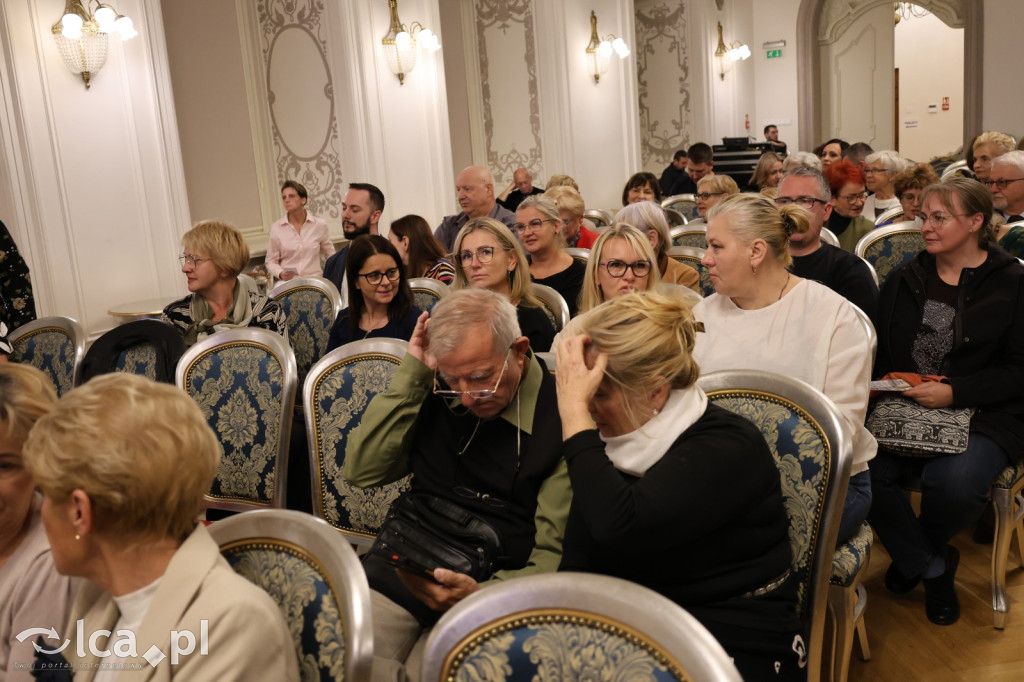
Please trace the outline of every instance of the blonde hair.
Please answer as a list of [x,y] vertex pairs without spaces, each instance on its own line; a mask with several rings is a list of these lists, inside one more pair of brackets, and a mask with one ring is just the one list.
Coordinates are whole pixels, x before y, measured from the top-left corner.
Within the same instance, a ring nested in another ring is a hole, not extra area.
[[579,192],[570,186],[555,186],[545,191],[545,195],[555,201],[558,209],[567,211],[571,214],[573,218],[582,218],[585,212],[585,204]]
[[765,240],[771,254],[782,266],[788,268],[792,261],[789,249],[789,237],[793,234],[803,234],[809,230],[811,217],[808,211],[795,203],[779,208],[769,199],[759,194],[745,193],[726,197],[708,211],[708,220],[729,217],[734,234],[743,245],[749,244],[758,239]]
[[590,349],[606,354],[609,360],[604,374],[624,392],[625,413],[635,427],[639,427],[634,404],[640,397],[664,382],[672,389],[681,389],[691,386],[699,375],[699,367],[692,355],[699,324],[695,320],[689,304],[681,297],[656,290],[623,295],[601,305],[599,314],[588,315],[580,321],[580,332],[590,336]]
[[734,179],[727,175],[723,174],[705,175],[697,183],[698,193],[701,187],[706,187],[709,192],[723,192],[729,195],[740,193],[740,189]]
[[222,449],[198,405],[179,388],[123,373],[113,373],[97,377],[61,398],[30,433],[24,447],[25,465],[45,494],[59,504],[66,502],[76,488],[84,491],[91,500],[95,532],[130,543],[170,538],[182,541],[192,530],[204,496],[216,475]]
[[601,234],[591,249],[580,297],[578,314],[589,311],[604,302],[604,296],[597,278],[605,246],[611,239],[622,239],[643,259],[650,260],[652,267],[646,279],[646,290],[650,289],[661,282],[656,256],[645,234],[632,225],[620,222],[616,223]]
[[654,230],[657,234],[658,245],[654,250],[659,263],[665,256],[671,243],[669,231],[669,224],[664,209],[657,203],[653,201],[644,201],[628,204],[618,211],[614,217],[615,223],[625,223],[633,226],[645,234],[650,230]]
[[[758,187],[759,190],[764,188],[768,181],[768,177],[771,166],[777,163],[782,163],[782,158],[772,151],[768,151],[761,155],[753,172],[749,181],[750,185]],[[713,191],[726,191],[721,188],[717,188]],[[723,174],[715,177],[730,177]],[[736,192],[729,193],[738,193],[738,186]]]
[[545,187],[545,191],[546,191],[555,187],[564,186],[574,188],[578,193],[579,187],[577,183],[571,176],[564,174],[556,174],[550,177]]
[[989,144],[993,145],[999,150],[999,154],[993,156],[999,156],[1015,149],[1016,145],[1014,138],[1004,133],[996,131],[987,131],[980,134],[974,141],[972,147],[972,151],[976,150],[980,145]]
[[514,252],[517,260],[516,266],[509,274],[510,299],[513,305],[525,305],[529,307],[542,307],[541,303],[530,291],[530,274],[526,255],[520,242],[514,238],[510,229],[502,223],[490,217],[473,218],[463,226],[456,237],[453,250],[453,257],[456,273],[456,278],[452,285],[452,289],[463,289],[471,287],[459,255],[463,241],[467,235],[478,230],[483,230],[493,235],[502,250],[508,252]]
[[0,367],[0,434],[9,441],[19,444],[23,444],[34,424],[49,411],[57,400],[56,392],[50,379],[41,371],[30,365],[10,363],[2,363]]
[[788,171],[796,167],[805,166],[817,169],[819,171],[823,170],[820,158],[814,154],[804,151],[797,151],[789,154],[783,160],[783,170]]
[[181,242],[184,248],[194,255],[198,252],[211,260],[218,270],[227,272],[232,277],[236,277],[247,267],[250,257],[249,249],[242,234],[234,227],[219,221],[211,220],[197,223],[183,235]]

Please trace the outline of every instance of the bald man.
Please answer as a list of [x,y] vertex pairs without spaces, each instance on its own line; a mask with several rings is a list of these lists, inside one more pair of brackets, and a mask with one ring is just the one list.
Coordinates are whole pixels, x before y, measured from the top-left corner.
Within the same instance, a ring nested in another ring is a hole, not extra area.
[[498,204],[495,199],[493,175],[487,169],[477,166],[469,166],[456,177],[456,187],[458,199],[462,211],[455,215],[446,216],[435,232],[435,236],[450,253],[454,247],[454,241],[460,229],[472,218],[483,217],[495,218],[513,230],[516,215]]
[[498,198],[498,203],[511,212],[515,212],[520,204],[528,196],[536,194],[542,194],[544,190],[533,185],[533,178],[530,172],[525,168],[522,167],[515,170],[513,176],[513,182],[503,196]]

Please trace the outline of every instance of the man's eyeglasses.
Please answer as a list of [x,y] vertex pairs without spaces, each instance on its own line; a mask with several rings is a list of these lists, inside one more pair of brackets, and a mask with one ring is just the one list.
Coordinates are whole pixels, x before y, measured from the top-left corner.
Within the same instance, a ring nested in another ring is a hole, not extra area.
[[1024,178],[1017,178],[1013,179],[1007,179],[991,180],[991,179],[983,181],[983,184],[990,189],[994,186],[1001,190],[1005,190],[1007,186],[1011,183],[1024,180]]
[[598,263],[605,268],[609,275],[615,278],[619,278],[623,277],[628,269],[632,271],[633,275],[638,278],[644,278],[650,273],[652,266],[651,262],[647,260],[642,260],[631,263],[613,259],[613,260]]
[[465,269],[471,265],[474,255],[480,264],[488,264],[492,261],[497,249],[492,246],[484,246],[479,248],[474,252],[466,250],[462,251],[458,254],[460,262]]
[[868,192],[864,191],[859,193],[843,195],[837,195],[839,198],[851,203],[857,201],[864,201],[868,196]]
[[724,192],[705,192],[703,193],[699,193],[695,194],[695,198],[705,201],[714,196],[718,196],[726,194]]
[[813,209],[815,203],[827,204],[827,201],[817,198],[808,196],[792,197],[786,197],[780,196],[775,199],[775,203],[777,207],[783,207],[795,203],[809,210]]
[[529,230],[538,230],[546,222],[556,223],[557,221],[553,219],[535,219],[525,223],[515,223],[514,228],[518,234],[522,234]]
[[211,259],[208,258],[203,258],[197,257],[191,254],[186,254],[179,255],[179,260],[182,266],[187,264],[191,265],[195,267]]
[[[502,369],[500,373],[493,389],[473,389],[461,391],[440,388],[436,368],[434,373],[433,394],[448,398],[459,398],[464,395],[476,400],[488,400],[493,398],[497,392],[501,381],[507,368],[512,349],[510,348],[503,363]],[[442,377],[448,385],[454,384],[458,380]]]
[[400,272],[398,268],[391,268],[383,272],[377,271],[366,273],[358,273],[357,277],[363,277],[371,285],[377,285],[381,283],[382,279],[386,277],[389,282],[397,282],[400,278]]

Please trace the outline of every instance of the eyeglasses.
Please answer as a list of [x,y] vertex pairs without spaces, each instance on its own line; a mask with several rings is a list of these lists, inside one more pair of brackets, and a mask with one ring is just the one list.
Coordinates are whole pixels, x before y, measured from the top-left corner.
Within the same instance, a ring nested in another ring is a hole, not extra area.
[[[503,363],[502,369],[500,373],[493,389],[472,389],[464,391],[459,391],[448,389],[443,389],[439,387],[438,376],[436,369],[434,375],[433,394],[448,398],[459,398],[464,395],[476,400],[488,400],[493,398],[497,392],[501,381],[507,368],[512,349],[510,348]],[[457,382],[455,378],[446,378],[442,377],[449,386]]]
[[932,213],[934,214],[922,216],[923,222],[926,224],[930,223],[932,225],[938,228],[942,228],[952,217],[967,217],[967,214],[960,214],[948,215],[940,213]]
[[775,199],[776,206],[783,207],[795,203],[809,210],[813,209],[815,203],[825,204],[829,202],[818,198],[808,196],[792,197],[784,197],[780,196]]
[[365,273],[358,273],[357,277],[362,277],[366,279],[367,283],[371,285],[377,285],[381,283],[382,279],[386,277],[388,281],[393,282],[400,280],[400,272],[398,268],[390,268],[384,272],[376,271]]
[[188,253],[179,255],[179,261],[183,267],[187,264],[191,265],[195,267],[205,262],[210,260],[210,258],[201,258]]
[[868,196],[868,192],[864,191],[859,193],[844,195],[837,195],[839,198],[851,203],[857,201],[864,201]]
[[558,222],[553,219],[535,219],[525,223],[515,223],[513,226],[517,233],[522,234],[529,230],[538,230],[546,222]]
[[705,201],[711,197],[716,196],[724,195],[726,192],[706,192],[702,193],[695,194],[695,198]]
[[994,186],[1001,190],[1005,190],[1007,186],[1011,183],[1024,180],[1024,178],[1018,178],[1014,179],[1007,179],[991,180],[991,179],[983,181],[983,184],[990,189]]
[[652,266],[651,262],[647,260],[642,260],[630,263],[615,259],[598,263],[605,268],[609,275],[615,278],[622,278],[625,274],[627,269],[631,270],[634,276],[638,278],[642,278],[647,277],[651,270]]
[[869,167],[862,170],[865,175],[869,174],[884,173],[889,172],[883,168],[878,169]]
[[480,264],[489,264],[493,259],[494,255],[498,249],[492,246],[484,246],[479,248],[474,252],[466,250],[459,253],[459,260],[463,267],[469,267],[475,255]]

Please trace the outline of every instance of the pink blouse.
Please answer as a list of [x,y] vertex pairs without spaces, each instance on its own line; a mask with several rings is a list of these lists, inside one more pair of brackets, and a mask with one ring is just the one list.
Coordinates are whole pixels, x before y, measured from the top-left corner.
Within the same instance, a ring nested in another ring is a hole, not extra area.
[[306,211],[306,220],[300,232],[296,232],[286,216],[272,225],[270,229],[270,238],[265,259],[266,270],[275,278],[279,278],[283,270],[290,268],[296,270],[298,276],[322,276],[320,253],[329,258],[335,251],[326,222]]

